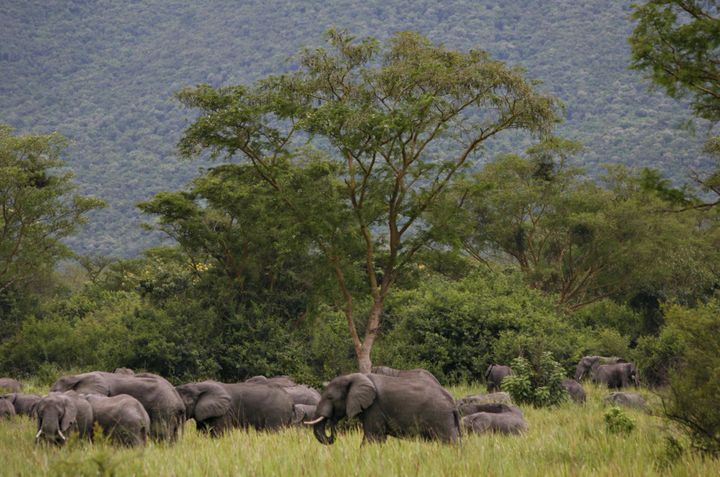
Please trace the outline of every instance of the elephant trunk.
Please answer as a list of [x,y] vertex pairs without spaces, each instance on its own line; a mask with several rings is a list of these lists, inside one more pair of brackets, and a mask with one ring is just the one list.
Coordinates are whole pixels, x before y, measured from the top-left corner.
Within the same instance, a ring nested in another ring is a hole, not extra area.
[[330,433],[329,437],[326,433],[326,424],[329,420],[324,419],[314,424],[313,429],[314,434],[317,440],[321,443],[325,445],[332,445],[335,440],[335,426],[332,422],[330,425]]

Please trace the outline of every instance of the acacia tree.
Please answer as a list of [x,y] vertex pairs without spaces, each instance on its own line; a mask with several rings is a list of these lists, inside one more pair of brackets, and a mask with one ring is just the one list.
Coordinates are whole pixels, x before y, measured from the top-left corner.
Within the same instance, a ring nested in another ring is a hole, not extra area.
[[[195,156],[209,150],[212,157],[236,157],[249,161],[268,184],[281,196],[297,220],[311,227],[317,248],[327,259],[343,297],[345,315],[361,372],[370,372],[372,347],[378,334],[385,300],[400,274],[438,233],[434,224],[423,217],[435,206],[463,169],[479,157],[483,144],[504,130],[519,129],[538,134],[547,133],[556,121],[557,100],[536,91],[518,68],[510,68],[481,51],[458,52],[433,43],[417,33],[407,32],[394,35],[383,45],[371,37],[357,41],[347,33],[330,30],[327,35],[331,49],[303,50],[296,72],[265,79],[250,87],[239,86],[214,89],[206,85],[181,91],[179,98],[186,106],[200,109],[200,117],[187,129],[179,144],[182,155]],[[302,202],[303,195],[287,189],[288,182],[283,179],[283,163],[302,160],[313,147],[324,152],[327,161],[334,165],[340,193],[337,203],[314,207]],[[356,251],[362,251],[364,289],[355,288],[347,276],[355,274],[352,260]],[[357,316],[358,300],[368,307],[364,324]]]
[[68,172],[52,172],[65,165],[59,157],[65,146],[65,141],[58,134],[44,135],[14,135],[11,127],[0,125],[0,293],[12,287],[19,287],[46,271],[50,270],[57,261],[73,255],[61,240],[76,232],[79,226],[86,221],[86,213],[103,205],[103,201],[73,194],[76,187],[72,181],[72,174]]
[[697,223],[696,213],[670,214],[660,212],[684,201],[684,192],[669,188],[658,174],[649,170],[636,173],[620,166],[611,167],[600,183],[583,176],[582,170],[567,164],[567,157],[580,149],[577,144],[553,137],[530,148],[525,156],[503,155],[473,176],[473,181],[460,185],[454,195],[463,197],[463,208],[467,216],[461,221],[466,229],[462,234],[462,247],[477,260],[484,263],[490,258],[515,264],[523,273],[532,287],[555,294],[560,305],[575,309],[608,297],[628,296],[642,288],[661,290],[679,300],[714,283],[716,254],[706,236],[708,231]]
[[[636,6],[631,18],[638,22],[629,40],[632,48],[632,67],[649,73],[649,78],[672,98],[690,97],[692,110],[697,117],[705,119],[716,125],[720,119],[720,4],[715,0],[650,0]],[[693,178],[707,191],[718,195],[718,200],[702,203],[695,203],[685,208],[708,209],[720,204],[720,165],[709,175],[702,175],[693,171]],[[720,137],[710,137],[706,145],[706,152],[720,158]]]

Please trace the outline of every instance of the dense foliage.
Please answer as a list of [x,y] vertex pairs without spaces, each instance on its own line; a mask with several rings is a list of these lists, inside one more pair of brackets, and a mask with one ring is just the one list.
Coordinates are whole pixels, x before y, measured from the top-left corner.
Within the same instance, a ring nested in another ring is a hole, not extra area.
[[[197,165],[174,161],[174,148],[188,116],[172,95],[185,86],[206,83],[216,86],[245,83],[289,70],[288,60],[300,47],[321,45],[323,32],[330,27],[346,28],[357,35],[386,38],[396,31],[415,30],[452,49],[481,48],[496,58],[527,69],[526,77],[544,81],[541,89],[560,98],[566,106],[560,133],[587,146],[577,158],[595,176],[606,162],[659,168],[675,182],[684,182],[689,168],[703,170],[707,161],[700,153],[703,141],[681,127],[689,117],[683,105],[657,92],[649,92],[640,72],[629,70],[630,52],[626,39],[634,26],[628,19],[631,1],[605,0],[507,2],[503,0],[436,0],[364,2],[293,1],[149,0],[116,3],[93,0],[69,0],[61,2],[31,1],[4,2],[0,44],[0,69],[3,73],[3,92],[0,96],[1,118],[22,133],[58,131],[70,140],[68,160],[83,193],[106,199],[109,207],[94,214],[84,233],[69,241],[75,251],[93,255],[137,256],[149,246],[157,245],[162,236],[137,227],[142,219],[134,205],[163,190],[180,190],[197,172]],[[527,146],[526,138],[510,137],[488,144],[489,158],[496,152],[519,152],[517,145]]]
[[560,364],[556,362],[549,351],[528,358],[521,356],[514,358],[511,362],[513,374],[504,378],[501,384],[502,389],[510,393],[514,402],[525,404],[531,404],[537,407],[557,405],[568,398],[567,392],[561,383],[566,375]]

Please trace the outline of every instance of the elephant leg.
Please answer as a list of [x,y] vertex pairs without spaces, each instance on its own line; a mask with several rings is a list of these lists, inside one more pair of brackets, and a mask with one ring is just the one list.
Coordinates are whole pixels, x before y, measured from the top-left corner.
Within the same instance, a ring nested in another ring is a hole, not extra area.
[[363,420],[363,427],[364,435],[362,444],[369,443],[381,443],[386,441],[388,433],[386,424],[375,416],[375,418],[371,415],[369,417]]

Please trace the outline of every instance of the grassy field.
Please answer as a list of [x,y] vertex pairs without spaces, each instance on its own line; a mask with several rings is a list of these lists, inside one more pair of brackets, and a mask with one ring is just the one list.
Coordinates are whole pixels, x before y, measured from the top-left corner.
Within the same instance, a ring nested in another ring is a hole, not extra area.
[[[556,409],[523,409],[531,430],[524,436],[471,435],[464,437],[461,446],[450,446],[411,440],[389,439],[386,444],[360,447],[362,432],[355,431],[339,435],[335,445],[326,447],[318,443],[309,429],[289,429],[275,434],[235,431],[219,439],[211,439],[195,432],[193,422],[189,422],[179,443],[172,445],[149,444],[145,449],[137,450],[114,448],[101,443],[92,444],[71,440],[65,448],[36,447],[33,442],[35,423],[26,418],[19,417],[11,421],[0,421],[0,475],[119,475],[182,476],[186,475],[381,476],[397,475],[458,476],[540,476],[559,475],[638,476],[647,475],[720,476],[720,461],[703,458],[689,451],[679,452],[667,443],[667,429],[661,419],[638,411],[627,411],[638,426],[628,435],[610,434],[605,427],[601,400],[606,391],[590,387],[588,403],[584,407],[568,403]],[[480,392],[480,387],[457,387],[450,390],[457,396]]]

